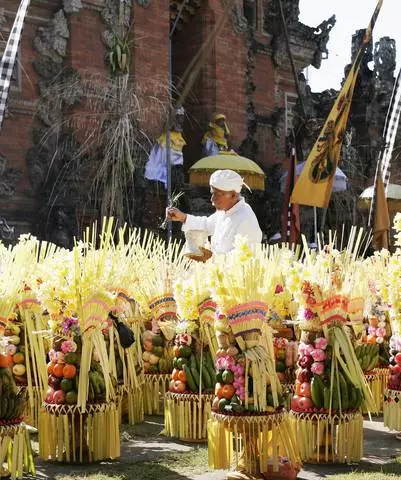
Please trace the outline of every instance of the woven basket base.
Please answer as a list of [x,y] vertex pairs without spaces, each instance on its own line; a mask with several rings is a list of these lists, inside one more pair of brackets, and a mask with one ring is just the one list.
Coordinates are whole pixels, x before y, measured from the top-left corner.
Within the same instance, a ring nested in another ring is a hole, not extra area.
[[207,423],[211,413],[211,405],[215,395],[205,394],[200,395],[194,394],[178,394],[167,392],[165,398],[165,435],[180,439],[181,441],[198,443],[207,441]]
[[143,406],[145,415],[164,415],[164,402],[165,394],[168,390],[171,378],[171,374],[147,374],[143,376],[145,380],[143,386]]
[[107,459],[117,459],[120,455],[120,436],[118,407],[115,403],[87,405],[86,413],[81,413],[76,405],[52,405],[44,403],[39,418],[39,454],[43,459],[71,463],[90,463]]

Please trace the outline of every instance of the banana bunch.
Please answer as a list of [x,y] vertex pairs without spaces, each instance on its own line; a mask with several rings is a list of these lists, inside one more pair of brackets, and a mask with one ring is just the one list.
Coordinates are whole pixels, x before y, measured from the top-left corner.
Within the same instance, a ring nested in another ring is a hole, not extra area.
[[216,378],[215,367],[210,352],[208,351],[204,353],[203,357],[202,366],[200,360],[200,355],[191,354],[189,365],[185,364],[183,367],[186,375],[186,382],[190,390],[196,393],[200,390],[202,391],[213,390],[216,383]]
[[358,360],[362,370],[365,372],[369,371],[373,369],[378,365],[379,361],[379,345],[375,344],[358,344],[355,349],[355,354]]
[[117,36],[115,35],[113,44],[111,50],[110,50],[108,59],[111,71],[112,74],[121,73],[129,73],[129,63],[130,51],[129,46],[127,42],[122,40]]
[[95,363],[91,365],[91,368],[88,374],[89,379],[89,383],[88,398],[90,402],[100,403],[105,401],[106,393],[106,386],[104,378],[101,369],[100,364]]
[[20,419],[22,416],[24,411],[26,400],[24,391],[18,392],[15,382],[11,372],[8,368],[0,368],[0,424],[4,424],[4,421],[9,421],[13,419]]
[[332,395],[330,389],[330,384],[323,381],[320,375],[316,375],[312,378],[311,385],[311,396],[314,406],[319,409],[329,410],[331,405],[331,409],[336,410],[341,408],[341,410],[355,409],[359,408],[362,402],[363,398],[362,392],[359,388],[355,388],[351,383],[347,382],[346,377],[342,372],[337,371],[338,379],[334,378]]

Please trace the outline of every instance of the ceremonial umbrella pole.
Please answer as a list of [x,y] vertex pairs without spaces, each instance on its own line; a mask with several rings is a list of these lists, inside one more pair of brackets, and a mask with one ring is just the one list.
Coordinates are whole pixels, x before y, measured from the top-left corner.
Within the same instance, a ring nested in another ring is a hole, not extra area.
[[[184,0],[179,9],[169,33],[168,44],[168,66],[169,70],[168,85],[168,106],[166,132],[166,149],[167,171],[167,207],[171,206],[172,202],[171,173],[171,137],[170,135],[172,119],[171,112],[172,114],[172,103],[173,81],[172,51],[172,37],[176,29],[178,22],[180,19],[184,8],[188,1],[189,0]],[[168,242],[170,242],[172,237],[172,222],[168,218]]]

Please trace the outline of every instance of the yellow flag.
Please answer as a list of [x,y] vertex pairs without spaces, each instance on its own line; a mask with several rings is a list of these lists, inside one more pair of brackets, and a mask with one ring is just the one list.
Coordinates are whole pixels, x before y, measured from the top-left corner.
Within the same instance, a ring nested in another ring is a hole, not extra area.
[[350,71],[340,92],[332,108],[321,132],[310,153],[300,176],[294,188],[291,198],[292,203],[323,208],[327,208],[330,200],[336,169],[340,160],[340,154],[356,81],[367,41],[371,38],[371,33],[381,7],[383,0],[379,1],[368,27],[364,40]]
[[390,219],[386,196],[380,168],[379,167],[375,186],[376,190],[375,218],[373,230],[373,246],[375,250],[388,249],[388,238],[390,227]]

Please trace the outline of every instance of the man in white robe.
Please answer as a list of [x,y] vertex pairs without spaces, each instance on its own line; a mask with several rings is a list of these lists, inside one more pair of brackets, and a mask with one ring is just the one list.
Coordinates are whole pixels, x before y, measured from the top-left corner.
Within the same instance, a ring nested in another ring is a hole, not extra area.
[[231,170],[218,170],[211,175],[209,183],[211,190],[211,202],[216,209],[215,213],[208,217],[204,216],[196,216],[184,213],[175,208],[167,208],[167,215],[170,220],[182,222],[182,231],[197,230],[206,231],[211,238],[211,243],[212,253],[203,248],[204,256],[201,260],[206,261],[213,254],[223,254],[228,252],[234,248],[234,242],[236,235],[241,235],[247,238],[250,245],[262,242],[262,232],[255,214],[250,206],[248,205],[240,194],[244,183],[242,177],[237,173]]

